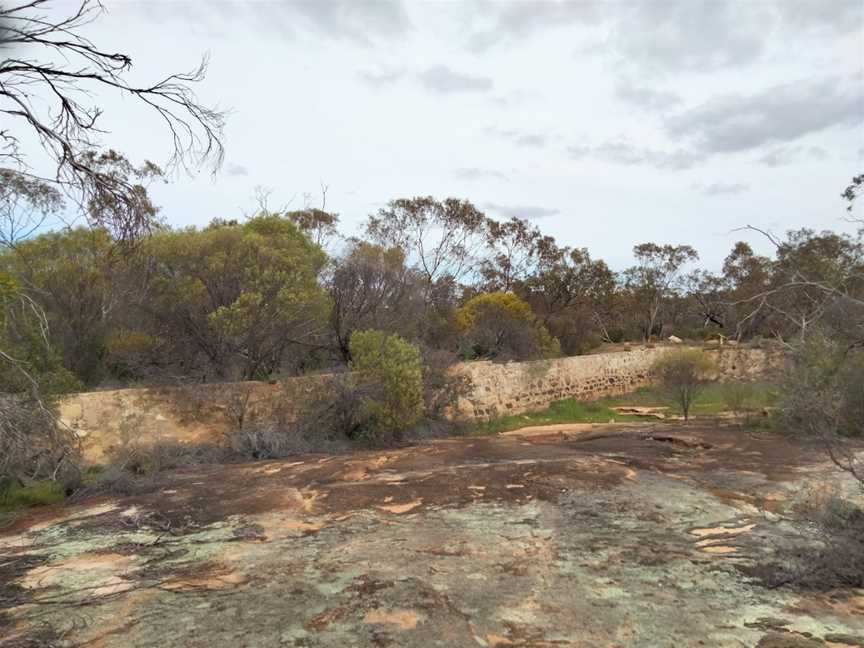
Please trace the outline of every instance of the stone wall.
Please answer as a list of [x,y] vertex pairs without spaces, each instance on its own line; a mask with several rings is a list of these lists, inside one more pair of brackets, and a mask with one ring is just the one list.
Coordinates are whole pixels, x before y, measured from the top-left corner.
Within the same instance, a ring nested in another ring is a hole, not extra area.
[[89,461],[101,462],[114,450],[131,441],[149,443],[161,441],[220,442],[227,431],[241,421],[266,420],[277,424],[289,421],[300,408],[300,403],[312,397],[330,377],[324,375],[293,378],[275,382],[244,382],[141,389],[127,389],[70,394],[59,403],[60,420],[74,430],[81,440],[82,450]]
[[[330,378],[328,374],[288,379],[272,383],[254,382],[198,385],[172,388],[130,389],[72,394],[60,403],[60,419],[80,436],[85,455],[89,460],[100,462],[113,450],[131,441],[146,442],[173,440],[192,442],[218,442],[225,432],[240,421],[264,420],[283,424],[295,416],[301,403],[311,398]],[[454,415],[467,419],[481,419],[542,409],[555,400],[571,397],[586,400],[629,392],[648,383],[650,367],[657,358],[670,350],[666,347],[582,356],[543,361],[512,363],[473,362],[456,365],[452,371],[468,376],[474,385],[471,394],[460,401]],[[778,368],[782,362],[782,355],[769,351],[739,347],[705,350],[718,366],[720,376],[751,380]]]
[[[474,386],[472,393],[458,404],[459,416],[470,419],[485,419],[543,409],[553,401],[571,397],[586,400],[627,393],[650,383],[650,368],[659,357],[671,350],[669,346],[564,358],[555,360],[498,364],[490,362],[476,362],[459,364],[455,370],[469,376]],[[762,377],[776,370],[782,363],[783,354],[773,351],[732,346],[703,350],[718,366],[718,378],[751,380]]]

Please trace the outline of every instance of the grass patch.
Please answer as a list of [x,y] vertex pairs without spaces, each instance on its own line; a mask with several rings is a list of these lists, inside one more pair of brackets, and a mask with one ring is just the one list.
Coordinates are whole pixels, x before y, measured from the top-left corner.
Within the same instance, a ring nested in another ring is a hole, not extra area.
[[[644,417],[619,414],[610,408],[620,406],[669,407],[670,414],[679,414],[677,406],[665,397],[661,390],[655,387],[646,387],[625,395],[590,401],[580,401],[571,398],[552,402],[549,407],[541,411],[508,416],[476,424],[470,432],[478,435],[495,434],[528,426],[574,423],[593,423],[650,421]],[[727,411],[728,407],[724,401],[722,383],[715,383],[705,387],[695,400],[691,409],[691,416],[713,416]],[[758,410],[773,405],[777,397],[776,387],[766,383],[753,383],[748,405],[749,409]]]
[[10,512],[22,508],[39,505],[57,504],[64,501],[65,497],[61,483],[46,481],[24,486],[18,485],[13,485],[0,493],[0,512]]
[[619,414],[610,408],[616,404],[610,398],[596,401],[578,401],[572,398],[553,402],[547,409],[541,411],[503,417],[488,421],[478,423],[473,432],[477,434],[495,434],[528,426],[570,423],[606,423],[610,421],[620,422],[644,420],[636,416]]

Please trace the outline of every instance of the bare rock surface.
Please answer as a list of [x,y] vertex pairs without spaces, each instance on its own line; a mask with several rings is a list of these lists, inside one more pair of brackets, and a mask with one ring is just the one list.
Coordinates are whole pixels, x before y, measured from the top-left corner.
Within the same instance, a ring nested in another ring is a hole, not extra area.
[[91,500],[74,507],[40,508],[0,532],[0,646],[187,647],[239,646],[580,647],[709,646],[713,647],[838,645],[864,635],[864,591],[807,592],[761,585],[742,570],[777,549],[791,531],[785,511],[797,492],[808,484],[839,479],[815,448],[794,445],[784,438],[726,428],[658,424],[574,426],[489,437],[445,440],[397,450],[191,469],[170,474],[158,492],[135,497]]

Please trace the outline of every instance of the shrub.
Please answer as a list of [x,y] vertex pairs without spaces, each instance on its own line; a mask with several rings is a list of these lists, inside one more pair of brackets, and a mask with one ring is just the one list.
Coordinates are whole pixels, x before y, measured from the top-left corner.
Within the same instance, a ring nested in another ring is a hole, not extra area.
[[699,350],[687,349],[682,349],[664,355],[653,364],[652,373],[669,398],[679,406],[685,419],[689,420],[689,413],[693,402],[708,381],[709,376],[714,370],[714,366],[710,359]]
[[227,463],[235,458],[227,447],[211,443],[187,443],[176,441],[165,441],[151,444],[126,443],[109,455],[107,463],[103,466],[89,470],[83,487],[71,494],[67,489],[67,495],[72,495],[73,500],[79,500],[90,496],[107,494],[123,496],[145,494],[165,487],[168,472],[186,467]]
[[721,397],[725,406],[735,417],[739,424],[747,421],[753,408],[756,396],[756,387],[750,383],[735,381],[726,381],[720,386]]
[[109,466],[134,477],[152,476],[166,471],[189,466],[223,463],[230,458],[225,449],[211,443],[186,443],[175,441],[164,441],[147,445],[129,444],[123,446],[111,455]]
[[744,569],[772,589],[784,585],[810,590],[823,591],[864,587],[864,570],[860,569],[864,561],[864,509],[843,494],[838,487],[809,488],[793,507],[794,536],[785,538],[775,549],[774,558],[765,563]]
[[548,330],[537,322],[528,303],[508,291],[477,294],[456,311],[456,323],[464,335],[465,346],[464,355],[477,358],[514,359],[518,360],[556,357],[561,354],[559,341],[549,334]]
[[283,458],[293,455],[308,452],[312,449],[311,445],[298,430],[295,426],[278,426],[271,424],[256,422],[239,427],[232,428],[227,435],[227,440],[230,451],[239,458],[259,460]]
[[813,331],[793,352],[780,386],[779,421],[784,431],[817,439],[824,445],[831,460],[838,466],[864,483],[864,463],[849,444],[849,437],[861,436],[864,429],[864,352],[840,343],[822,331]]
[[422,363],[419,349],[398,336],[375,330],[357,331],[351,336],[350,347],[352,359],[351,368],[354,373],[353,380],[358,389],[363,395],[358,428],[367,436],[375,440],[400,436],[406,430],[418,422],[424,413]]

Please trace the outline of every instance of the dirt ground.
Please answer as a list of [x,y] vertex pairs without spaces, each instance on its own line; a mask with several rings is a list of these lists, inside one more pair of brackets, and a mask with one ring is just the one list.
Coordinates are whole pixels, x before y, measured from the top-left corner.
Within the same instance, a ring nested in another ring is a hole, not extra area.
[[167,476],[162,490],[149,495],[40,509],[0,531],[0,646],[187,647],[524,647],[859,646],[864,632],[864,591],[802,591],[789,587],[769,588],[748,576],[745,567],[763,561],[794,533],[787,514],[801,493],[816,485],[843,480],[816,448],[795,445],[782,438],[724,427],[643,424],[639,425],[573,425],[528,429],[494,437],[443,440],[398,450],[191,469]]

